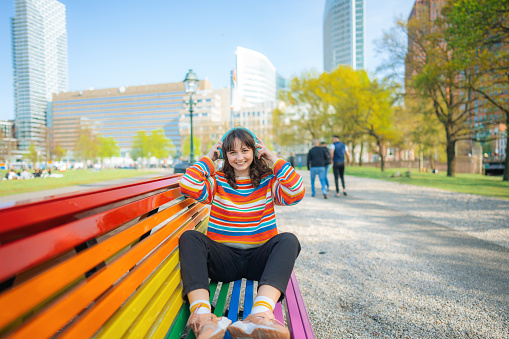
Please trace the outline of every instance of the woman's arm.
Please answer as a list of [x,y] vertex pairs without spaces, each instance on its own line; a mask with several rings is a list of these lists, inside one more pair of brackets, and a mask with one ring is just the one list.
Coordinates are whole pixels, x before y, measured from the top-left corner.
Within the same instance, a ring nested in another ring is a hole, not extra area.
[[290,163],[286,162],[282,159],[278,159],[273,165],[274,179],[272,190],[274,198],[274,202],[278,205],[295,205],[303,199],[305,192],[301,176],[297,173]]
[[180,182],[180,189],[182,194],[187,195],[200,202],[207,204],[211,204],[216,190],[216,183],[214,175],[215,171],[215,167],[213,161],[217,159],[219,154],[218,148],[223,144],[219,141],[210,149],[207,155],[203,157],[196,163],[187,169],[185,174]]
[[207,204],[211,204],[215,191],[215,176],[214,178],[215,168],[212,160],[205,156],[202,158],[192,166],[187,169],[179,184],[181,193],[190,197],[200,202]]

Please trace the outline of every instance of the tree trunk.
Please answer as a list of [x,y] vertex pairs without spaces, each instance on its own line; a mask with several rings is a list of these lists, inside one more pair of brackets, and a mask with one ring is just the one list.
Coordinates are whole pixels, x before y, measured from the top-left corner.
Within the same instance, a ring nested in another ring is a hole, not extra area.
[[422,173],[423,171],[423,153],[421,149],[419,152],[419,172]]
[[455,149],[455,145],[456,141],[454,140],[448,140],[447,143],[447,176],[451,177],[455,177],[456,171],[455,164],[456,166]]
[[361,138],[360,147],[359,162],[359,167],[362,167],[362,156],[364,147],[364,143],[362,139]]
[[503,177],[503,181],[509,181],[509,119],[507,119],[506,126],[506,144],[505,163],[505,167]]
[[381,142],[377,140],[377,144],[379,149],[380,160],[381,170],[383,173],[385,169],[384,153],[383,146]]

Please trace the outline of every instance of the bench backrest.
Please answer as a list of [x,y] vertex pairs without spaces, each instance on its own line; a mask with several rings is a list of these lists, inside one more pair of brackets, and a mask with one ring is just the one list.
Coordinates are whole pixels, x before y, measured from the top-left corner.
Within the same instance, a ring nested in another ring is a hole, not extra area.
[[[139,336],[164,337],[168,329],[158,326],[161,322],[173,319],[182,306],[177,246],[180,234],[189,229],[206,227],[208,210],[205,206],[181,195],[178,186],[180,174],[150,180],[68,195],[51,197],[34,202],[10,206],[0,210],[0,335],[15,338],[51,337],[58,333],[59,337],[90,337],[98,333],[115,333],[115,337],[127,333]],[[169,295],[155,292],[166,288]],[[118,312],[123,304],[131,305]],[[151,298],[155,295],[164,296],[160,298]]]

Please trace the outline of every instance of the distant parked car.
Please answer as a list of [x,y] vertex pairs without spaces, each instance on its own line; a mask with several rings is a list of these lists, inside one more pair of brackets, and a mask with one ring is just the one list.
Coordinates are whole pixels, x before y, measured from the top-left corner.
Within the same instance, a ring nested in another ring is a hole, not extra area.
[[187,161],[182,161],[180,162],[175,164],[173,168],[174,168],[174,173],[185,173],[186,169],[191,166],[191,163]]

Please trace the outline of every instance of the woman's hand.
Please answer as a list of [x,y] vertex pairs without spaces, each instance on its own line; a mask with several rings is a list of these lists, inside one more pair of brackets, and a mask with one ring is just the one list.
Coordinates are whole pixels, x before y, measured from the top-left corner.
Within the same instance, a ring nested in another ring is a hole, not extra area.
[[219,157],[220,153],[219,148],[223,147],[222,146],[222,142],[220,141],[219,141],[215,144],[214,144],[207,154],[207,158],[208,157],[213,161],[217,160]]
[[257,158],[262,158],[262,157],[268,160],[269,162],[269,166],[272,167],[275,162],[278,158],[273,152],[264,145],[263,141],[259,138],[257,136],[258,143],[255,144],[255,148],[257,149]]

